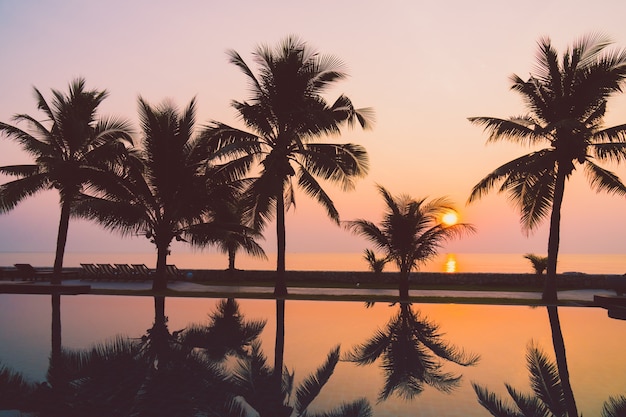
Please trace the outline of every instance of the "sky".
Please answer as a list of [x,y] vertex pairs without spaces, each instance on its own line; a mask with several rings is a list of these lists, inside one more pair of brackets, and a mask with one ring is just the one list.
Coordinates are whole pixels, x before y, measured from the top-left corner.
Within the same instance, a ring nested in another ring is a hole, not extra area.
[[[518,213],[505,195],[494,193],[469,205],[465,204],[473,186],[496,167],[532,150],[508,143],[486,145],[486,133],[466,119],[473,116],[511,117],[526,113],[520,97],[509,89],[512,73],[526,79],[533,69],[538,39],[548,36],[560,53],[582,36],[598,32],[612,38],[615,48],[626,48],[626,4],[621,0],[602,0],[592,4],[577,0],[530,0],[520,3],[492,0],[432,2],[412,1],[249,1],[231,2],[180,0],[175,2],[154,0],[66,1],[0,0],[0,121],[11,123],[12,115],[23,112],[40,118],[32,91],[35,86],[49,99],[51,89],[66,91],[71,80],[84,76],[88,88],[106,89],[110,94],[100,107],[100,115],[127,117],[138,129],[137,102],[139,95],[154,105],[168,98],[182,108],[195,96],[197,103],[197,128],[214,119],[243,128],[229,103],[248,99],[245,76],[227,60],[226,51],[234,49],[253,67],[252,53],[260,44],[275,46],[288,35],[296,35],[319,52],[340,58],[350,76],[327,93],[330,103],[343,92],[359,107],[373,107],[377,119],[373,130],[347,129],[330,141],[359,143],[367,149],[370,159],[370,174],[358,182],[355,190],[346,193],[331,184],[326,189],[335,202],[342,220],[362,218],[379,222],[384,207],[375,185],[384,185],[393,195],[406,194],[416,198],[449,197],[457,205],[462,221],[474,225],[478,233],[447,243],[441,252],[474,253],[547,253],[548,221],[530,235],[521,230]],[[626,253],[626,198],[591,191],[582,172],[575,172],[566,186],[562,215],[561,253]],[[59,213],[58,197],[52,190],[30,198],[8,213],[0,215],[0,252],[54,251]],[[296,208],[287,217],[287,252],[361,252],[370,244],[328,220],[323,209],[303,194],[298,196]],[[122,238],[84,221],[70,223],[67,252],[153,251],[153,247],[143,238]],[[14,143],[0,137],[0,166],[32,162]],[[626,96],[610,98],[605,125],[626,124]],[[268,226],[262,244],[268,252],[275,252],[274,227]],[[626,179],[626,167],[604,165]],[[172,250],[190,250],[181,245]]]

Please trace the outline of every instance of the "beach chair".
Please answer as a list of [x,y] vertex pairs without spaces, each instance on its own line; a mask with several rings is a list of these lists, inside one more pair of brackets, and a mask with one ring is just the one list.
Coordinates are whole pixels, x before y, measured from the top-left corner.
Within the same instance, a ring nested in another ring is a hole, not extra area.
[[102,278],[104,278],[110,280],[114,280],[118,278],[119,274],[119,273],[115,267],[114,267],[110,264],[97,264],[97,266],[101,274]]
[[148,280],[152,278],[151,276],[152,274],[151,270],[144,264],[131,264],[132,268],[136,271],[137,278],[143,280]]
[[94,280],[99,279],[103,276],[100,270],[95,264],[89,263],[81,263],[82,273],[82,279],[90,280]]
[[172,265],[166,265],[166,275],[168,279],[179,280],[183,278],[184,274],[183,272],[178,269],[176,265],[170,264]]
[[114,264],[115,267],[118,273],[118,277],[122,279],[128,280],[132,280],[136,278],[137,272],[130,265],[126,264]]
[[49,280],[53,274],[50,270],[45,272],[36,270],[31,264],[21,263],[13,264],[17,270],[17,276],[25,280]]

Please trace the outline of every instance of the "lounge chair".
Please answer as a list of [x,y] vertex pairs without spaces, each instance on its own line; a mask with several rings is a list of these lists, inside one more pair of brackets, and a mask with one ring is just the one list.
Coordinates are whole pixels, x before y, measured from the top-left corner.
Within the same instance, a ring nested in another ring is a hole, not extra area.
[[98,279],[102,278],[102,273],[98,267],[94,264],[88,263],[81,263],[83,279],[92,280]]
[[124,279],[128,280],[132,280],[137,278],[137,274],[136,270],[129,265],[127,264],[114,264],[115,267],[118,273],[118,277]]
[[21,263],[13,264],[17,270],[17,276],[23,279],[28,280],[49,280],[52,276],[54,272],[48,271],[38,271],[30,264]]
[[136,271],[138,279],[146,280],[152,278],[152,273],[150,269],[144,264],[132,264],[133,269]]
[[184,273],[177,268],[177,266],[172,264],[173,265],[166,265],[166,275],[168,279],[180,280],[184,277]]
[[119,275],[119,273],[117,269],[110,264],[97,264],[97,265],[102,277],[106,279],[113,280],[117,279]]

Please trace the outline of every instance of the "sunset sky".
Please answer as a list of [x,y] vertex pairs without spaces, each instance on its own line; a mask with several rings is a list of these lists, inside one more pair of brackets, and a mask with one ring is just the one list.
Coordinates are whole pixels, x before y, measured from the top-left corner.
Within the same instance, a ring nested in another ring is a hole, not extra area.
[[[275,1],[253,2],[112,0],[108,1],[68,1],[0,0],[0,121],[12,123],[11,117],[18,112],[40,117],[32,91],[34,85],[49,99],[51,88],[66,91],[71,80],[81,75],[89,88],[107,89],[110,94],[101,107],[101,115],[125,116],[137,126],[137,99],[139,95],[154,104],[170,98],[182,108],[196,96],[198,127],[213,119],[241,127],[229,102],[248,99],[246,81],[240,71],[227,60],[226,50],[235,49],[252,66],[252,53],[260,43],[275,46],[288,35],[295,34],[320,52],[341,58],[351,76],[327,94],[330,102],[343,92],[359,107],[374,107],[377,123],[372,131],[345,130],[340,138],[328,139],[363,144],[370,154],[371,170],[353,192],[345,193],[331,184],[327,187],[344,221],[359,218],[379,221],[383,206],[374,186],[379,183],[395,194],[408,194],[414,197],[449,197],[458,204],[461,220],[475,225],[478,233],[447,245],[444,252],[546,253],[548,222],[528,237],[520,229],[519,215],[504,195],[493,194],[466,207],[471,189],[482,177],[500,165],[531,150],[510,144],[485,145],[486,133],[466,120],[472,116],[510,117],[526,113],[519,96],[510,90],[509,76],[516,73],[525,79],[534,67],[537,41],[547,35],[560,52],[581,36],[600,31],[614,40],[616,48],[626,47],[626,4],[621,0],[605,0],[591,3],[578,0],[532,0],[515,3],[495,0],[432,2],[406,1]],[[594,193],[581,172],[576,172],[566,186],[562,220],[561,251],[565,253],[625,253],[626,244],[626,198]],[[27,200],[11,213],[0,215],[0,251],[54,251],[59,210],[57,194],[48,192]],[[305,196],[298,196],[297,208],[287,216],[287,252],[361,252],[369,244],[330,222],[323,209]],[[142,238],[122,239],[89,223],[71,222],[67,251],[152,251],[152,246]],[[4,137],[0,141],[0,166],[32,161]],[[606,126],[626,123],[626,96],[610,99]],[[268,252],[275,252],[274,228],[267,228],[264,246]],[[626,168],[605,165],[626,180]]]

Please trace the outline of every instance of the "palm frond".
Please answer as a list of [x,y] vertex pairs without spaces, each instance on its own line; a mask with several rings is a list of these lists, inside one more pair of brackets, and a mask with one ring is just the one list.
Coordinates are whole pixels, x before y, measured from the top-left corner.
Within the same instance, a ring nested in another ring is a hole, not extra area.
[[50,183],[49,179],[45,173],[39,173],[34,175],[29,176],[8,182],[0,186],[0,212],[6,212],[11,210],[17,206],[24,199],[37,193],[42,190],[50,188]]
[[538,133],[539,127],[534,120],[524,117],[520,117],[508,119],[501,119],[490,117],[471,117],[467,119],[472,123],[483,127],[489,134],[487,142],[489,143],[496,142],[500,140],[509,140],[524,145],[533,145],[545,143],[546,139],[544,135]]
[[362,398],[350,403],[344,403],[332,410],[319,413],[306,412],[306,417],[373,417],[373,411],[367,399]]
[[501,400],[495,393],[490,391],[486,388],[476,383],[472,382],[472,386],[478,398],[478,403],[490,412],[493,417],[520,417],[519,413]]
[[611,397],[604,403],[602,411],[602,417],[617,417],[626,415],[626,396],[622,395],[618,397]]
[[535,345],[531,344],[528,349],[526,358],[531,381],[531,386],[537,398],[539,398],[554,415],[565,415],[566,408],[562,385],[557,366]]
[[516,390],[508,384],[505,384],[507,391],[517,407],[521,412],[521,416],[536,416],[541,417],[564,416],[566,414],[552,414],[551,410],[541,401],[539,397],[524,394]]
[[377,330],[375,334],[366,342],[357,346],[351,351],[343,355],[342,361],[353,362],[359,365],[367,365],[376,361],[385,351],[391,340],[391,335],[380,330]]
[[588,160],[584,165],[585,173],[589,181],[592,188],[597,191],[604,191],[622,196],[626,194],[626,187],[616,174],[601,167]]
[[297,174],[298,180],[298,184],[306,194],[312,197],[325,208],[329,217],[338,224],[340,223],[339,214],[335,207],[333,202],[313,176],[305,169],[301,168]]
[[296,390],[296,397],[294,407],[297,413],[304,411],[317,396],[323,387],[328,381],[333,373],[336,366],[339,360],[340,354],[340,349],[338,345],[330,351],[324,363],[312,374],[305,378]]

